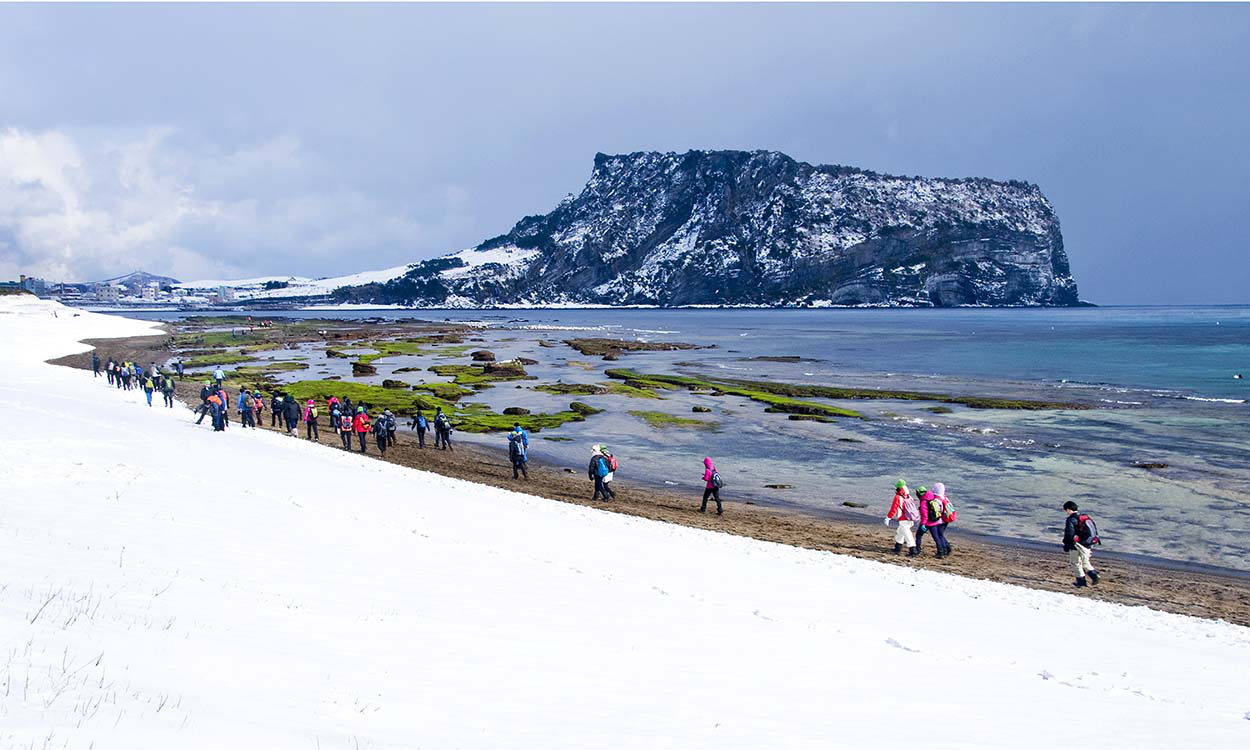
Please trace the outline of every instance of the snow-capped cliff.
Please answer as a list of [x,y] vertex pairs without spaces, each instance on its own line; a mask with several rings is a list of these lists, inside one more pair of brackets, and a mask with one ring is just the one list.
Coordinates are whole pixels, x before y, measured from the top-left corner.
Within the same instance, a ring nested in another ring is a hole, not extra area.
[[418,305],[687,304],[834,305],[1073,305],[1079,303],[1054,210],[1037,187],[1029,183],[888,176],[849,167],[808,165],[776,152],[695,151],[596,156],[592,177],[579,195],[565,199],[548,215],[525,217],[508,233],[468,250],[415,265],[406,275],[386,283],[338,290],[338,301],[411,302]]

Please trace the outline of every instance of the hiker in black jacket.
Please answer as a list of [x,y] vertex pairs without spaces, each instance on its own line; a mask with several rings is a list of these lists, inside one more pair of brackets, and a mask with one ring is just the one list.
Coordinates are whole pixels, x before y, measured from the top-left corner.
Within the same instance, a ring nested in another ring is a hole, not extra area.
[[1086,587],[1086,574],[1092,584],[1099,584],[1100,574],[1092,568],[1091,555],[1092,551],[1091,547],[1096,540],[1089,538],[1089,526],[1082,527],[1081,519],[1089,517],[1079,513],[1077,504],[1069,500],[1062,505],[1067,515],[1063,540],[1063,548],[1067,553],[1075,574],[1075,587]]
[[213,392],[210,384],[207,380],[200,390],[201,405],[198,410],[199,416],[195,424],[201,424],[205,416],[209,414],[210,410],[208,399]]
[[283,417],[283,397],[276,392],[272,395],[270,404],[271,414],[271,427],[276,426]]
[[99,357],[97,353],[93,351],[91,355],[91,362],[93,373],[93,377],[99,377],[100,373],[100,361]]
[[301,417],[299,404],[294,397],[288,395],[283,398],[283,413],[288,433],[291,434],[297,434],[297,428]]

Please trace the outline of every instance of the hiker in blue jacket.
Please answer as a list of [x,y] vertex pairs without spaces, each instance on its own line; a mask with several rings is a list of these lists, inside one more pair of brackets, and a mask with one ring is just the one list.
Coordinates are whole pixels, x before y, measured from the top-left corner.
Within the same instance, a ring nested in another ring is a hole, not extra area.
[[419,408],[410,423],[410,429],[416,429],[418,436],[419,448],[424,448],[424,444],[425,434],[429,426],[427,420]]
[[527,452],[528,446],[528,437],[524,430],[517,424],[508,436],[509,444],[509,455],[512,465],[514,479],[519,479],[521,474],[528,480],[527,464],[528,460]]
[[603,445],[595,444],[592,448],[592,454],[588,468],[588,476],[594,483],[594,492],[592,496],[592,502],[602,497],[605,502],[614,499],[614,493],[605,479],[611,472],[610,464],[603,451]]
[[253,415],[254,404],[254,400],[251,394],[245,389],[240,389],[237,401],[237,407],[240,413],[242,426],[255,428],[256,426]]

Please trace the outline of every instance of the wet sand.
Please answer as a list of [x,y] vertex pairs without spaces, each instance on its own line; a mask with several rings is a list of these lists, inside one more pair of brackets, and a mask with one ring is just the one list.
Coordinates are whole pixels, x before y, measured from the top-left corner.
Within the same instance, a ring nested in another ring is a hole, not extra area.
[[[1250,579],[1232,572],[1190,570],[1173,565],[1115,558],[1094,552],[1103,583],[1080,591],[1073,589],[1070,568],[1057,538],[1052,550],[961,534],[956,524],[948,533],[955,554],[943,560],[934,559],[931,540],[925,539],[926,554],[917,558],[892,555],[894,529],[876,523],[815,517],[795,511],[738,502],[727,492],[724,516],[698,512],[702,489],[697,482],[682,490],[652,487],[620,479],[613,483],[618,498],[610,503],[591,503],[592,483],[586,478],[585,467],[561,467],[531,461],[528,480],[513,480],[504,437],[500,434],[498,450],[456,442],[454,452],[434,450],[432,435],[427,435],[427,449],[417,449],[417,437],[402,420],[398,443],[381,459],[370,436],[369,457],[483,484],[516,490],[558,501],[796,546],[1033,588],[1068,593],[1195,616],[1221,619],[1250,627]],[[169,354],[159,336],[92,342],[113,356],[140,362],[163,361]],[[177,396],[184,404],[199,405],[199,384],[188,380],[178,385]],[[90,353],[56,359],[53,363],[89,369]],[[329,450],[342,450],[338,435],[325,428],[319,441]],[[241,429],[235,412],[229,430]],[[889,498],[884,496],[873,504],[885,507]],[[269,416],[266,410],[263,428],[268,430]]]

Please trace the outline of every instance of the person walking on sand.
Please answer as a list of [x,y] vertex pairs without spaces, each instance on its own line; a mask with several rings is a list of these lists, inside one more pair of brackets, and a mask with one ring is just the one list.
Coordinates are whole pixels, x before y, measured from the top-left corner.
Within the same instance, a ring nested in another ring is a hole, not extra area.
[[428,423],[422,411],[418,409],[413,417],[410,425],[410,429],[416,429],[419,443],[419,448],[423,449],[424,445],[425,435],[428,428]]
[[237,401],[237,407],[240,413],[240,420],[243,428],[251,427],[255,429],[254,414],[254,402],[250,393],[245,389],[240,389]]
[[610,471],[609,465],[600,444],[594,444],[592,448],[591,458],[588,467],[588,476],[594,483],[594,492],[591,499],[593,503],[601,497],[605,502],[612,500],[612,489],[603,481]]
[[346,411],[340,411],[339,429],[340,435],[344,450],[351,451],[352,441],[352,436],[354,432],[353,417],[354,415]]
[[373,425],[372,430],[379,453],[384,457],[388,444],[388,432],[385,417],[383,414]]
[[369,418],[363,407],[359,406],[353,421],[353,428],[357,435],[359,443],[359,450],[362,454],[367,452],[367,447],[366,436],[372,429]]
[[298,426],[301,416],[301,409],[296,399],[288,394],[284,398],[283,406],[284,418],[288,434],[297,436],[298,432]]
[[437,407],[435,419],[436,441],[436,447],[441,443],[441,448],[448,451],[452,450],[451,440],[452,426],[449,418],[442,412],[441,407]]
[[318,422],[319,413],[313,399],[308,399],[303,415],[304,420],[306,424],[306,439],[319,442]]
[[889,526],[891,520],[897,520],[898,526],[895,536],[893,553],[899,556],[905,544],[908,550],[908,556],[918,556],[918,550],[914,533],[915,524],[920,518],[919,512],[915,499],[910,496],[905,480],[899,479],[896,483],[896,492],[888,513],[885,519],[885,526]]
[[722,515],[723,509],[720,492],[723,482],[710,457],[705,457],[703,462],[705,469],[703,477],[705,485],[700,512],[706,512],[709,497],[714,499],[717,507],[717,515]]
[[1063,539],[1063,548],[1067,553],[1075,575],[1075,587],[1087,587],[1086,575],[1090,583],[1097,585],[1100,580],[1100,574],[1092,566],[1092,547],[1101,544],[1096,525],[1091,517],[1087,514],[1079,512],[1078,504],[1070,500],[1064,503],[1063,508],[1067,516]]
[[953,524],[957,519],[957,514],[953,503],[947,496],[945,485],[941,481],[934,484],[934,494],[940,500],[942,512],[941,536],[944,547],[944,557],[949,557],[953,550],[946,535],[949,525]]
[[279,421],[283,416],[283,397],[276,390],[271,397],[270,412],[271,410],[271,427],[275,427]]
[[921,524],[933,538],[936,549],[935,557],[939,559],[943,558],[947,555],[946,542],[943,534],[945,527],[943,520],[942,503],[932,491],[926,490],[920,497],[920,506]]
[[527,454],[528,442],[527,437],[519,425],[514,425],[514,430],[508,434],[509,448],[509,455],[512,466],[514,480],[519,479],[522,474],[528,481],[527,462]]
[[93,373],[93,378],[100,377],[100,359],[97,352],[93,351],[91,355],[91,365]]
[[385,430],[386,443],[388,447],[396,445],[397,441],[397,422],[394,414],[389,409],[385,409],[382,416],[382,420]]

